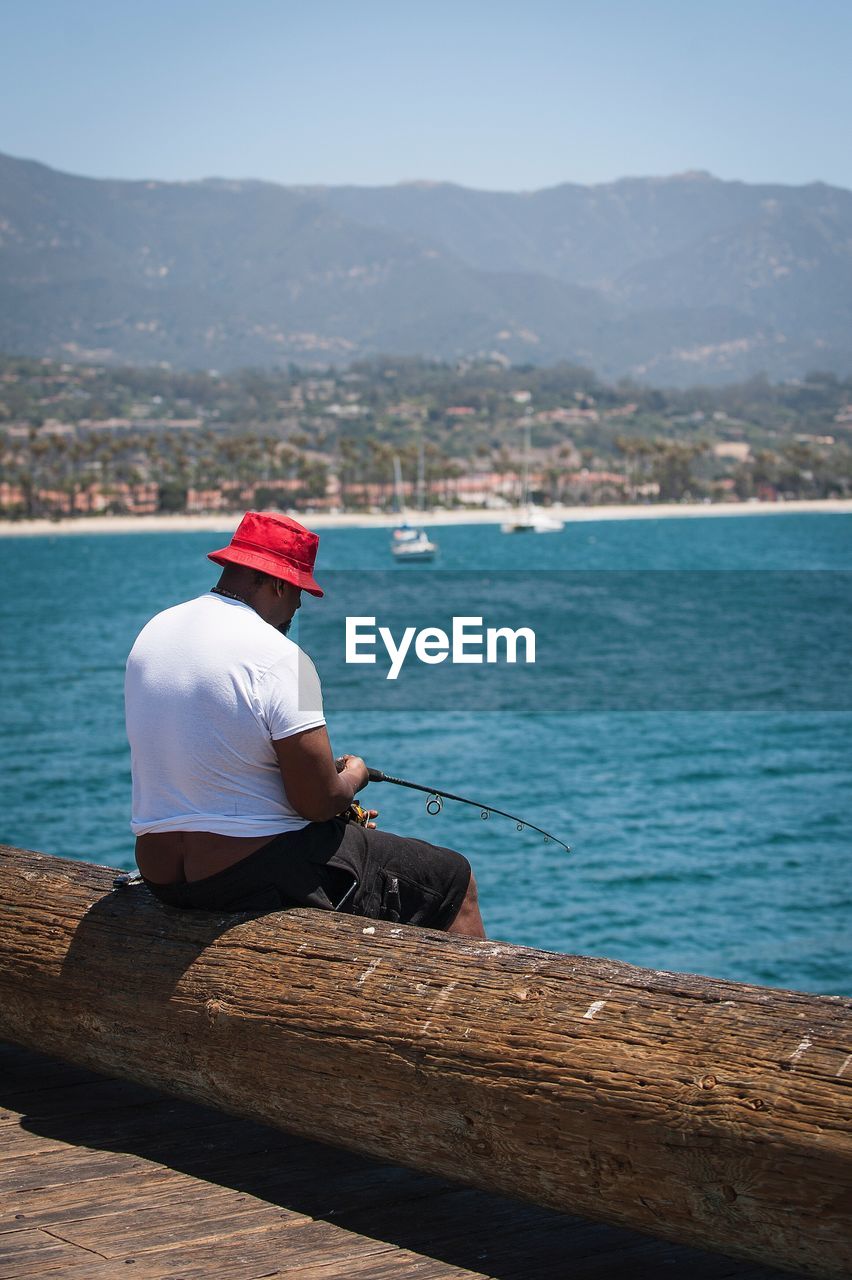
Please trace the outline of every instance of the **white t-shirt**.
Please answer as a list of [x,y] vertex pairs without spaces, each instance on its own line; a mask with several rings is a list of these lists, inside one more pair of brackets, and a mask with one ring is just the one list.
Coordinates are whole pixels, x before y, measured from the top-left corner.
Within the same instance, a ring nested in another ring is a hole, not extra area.
[[246,605],[211,593],[156,614],[138,636],[127,662],[125,686],[126,724],[131,749],[133,833],[200,830],[235,836],[261,836],[301,829],[308,823],[288,802],[273,742],[325,723],[320,685],[313,663],[296,645]]

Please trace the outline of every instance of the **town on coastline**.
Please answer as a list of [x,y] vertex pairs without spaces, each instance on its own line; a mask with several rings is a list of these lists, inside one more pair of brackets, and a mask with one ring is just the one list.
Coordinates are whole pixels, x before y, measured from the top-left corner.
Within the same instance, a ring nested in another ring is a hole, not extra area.
[[505,508],[519,503],[525,473],[525,495],[536,504],[569,506],[842,498],[852,496],[852,380],[820,372],[774,386],[762,377],[734,386],[661,391],[624,380],[609,386],[581,366],[511,367],[498,358],[452,365],[415,358],[378,359],[345,368],[180,372],[160,367],[132,368],[0,356],[0,518],[10,520],[103,515],[212,514],[258,506],[327,513],[387,512],[409,504],[469,511]]

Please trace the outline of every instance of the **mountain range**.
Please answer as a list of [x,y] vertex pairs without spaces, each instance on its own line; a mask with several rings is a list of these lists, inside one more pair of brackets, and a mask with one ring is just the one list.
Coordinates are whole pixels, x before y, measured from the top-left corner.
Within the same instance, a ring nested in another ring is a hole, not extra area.
[[797,187],[722,181],[700,171],[667,178],[631,178],[592,187],[568,184],[530,193],[487,192],[445,183],[416,182],[387,187],[286,187],[266,182],[217,179],[183,183],[91,179],[62,173],[38,163],[0,155],[0,349],[11,353],[224,370],[244,365],[336,365],[379,353],[453,359],[489,356],[514,363],[548,364],[562,360],[590,366],[602,376],[671,385],[728,382],[759,373],[783,380],[817,368],[847,375],[852,369],[852,192],[818,183]]

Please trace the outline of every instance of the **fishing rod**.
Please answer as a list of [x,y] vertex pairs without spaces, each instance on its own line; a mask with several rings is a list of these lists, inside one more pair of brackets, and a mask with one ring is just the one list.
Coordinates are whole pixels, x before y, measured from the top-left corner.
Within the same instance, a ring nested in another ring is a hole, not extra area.
[[[444,800],[452,800],[479,809],[481,818],[486,821],[491,813],[515,821],[518,832],[528,828],[542,835],[545,843],[553,842],[570,853],[570,846],[538,826],[490,805],[481,804],[473,800],[435,788],[391,776],[379,770],[367,767],[369,782],[385,782],[427,794],[426,811],[434,817],[442,811]],[[369,814],[358,801],[353,801],[346,812],[350,820],[362,825],[368,825]],[[114,878],[113,887],[117,889],[143,883],[142,877],[134,873],[121,873]],[[341,772],[346,762],[340,758],[335,761],[336,771]]]
[[444,800],[456,801],[479,809],[481,818],[486,821],[491,813],[515,821],[518,832],[528,828],[542,835],[545,843],[554,842],[569,853],[571,847],[537,825],[490,805],[484,804],[446,791],[391,776],[379,770],[367,767],[369,782],[383,782],[415,790],[427,795],[426,810],[430,815],[435,816],[441,812]]

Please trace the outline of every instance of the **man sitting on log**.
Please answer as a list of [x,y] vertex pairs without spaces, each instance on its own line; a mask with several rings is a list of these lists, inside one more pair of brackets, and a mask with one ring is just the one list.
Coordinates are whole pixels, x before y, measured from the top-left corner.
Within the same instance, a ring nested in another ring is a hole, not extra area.
[[263,913],[294,906],[311,906],[484,938],[474,879],[468,861],[454,851],[347,821],[347,810],[369,778],[363,758],[346,754],[335,764],[325,724],[320,686],[313,663],[286,634],[304,591],[323,596],[312,574],[319,538],[294,520],[275,513],[246,513],[229,545],[207,557],[224,567],[218,584],[203,596],[158,613],[142,630],[128,658],[125,689],[133,787],[132,822],[138,867],[150,891],[168,905],[206,910]]

